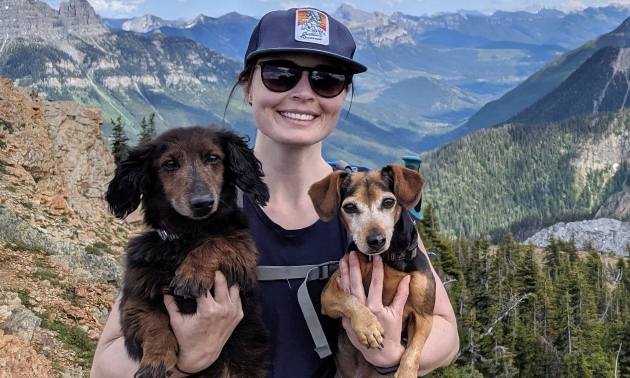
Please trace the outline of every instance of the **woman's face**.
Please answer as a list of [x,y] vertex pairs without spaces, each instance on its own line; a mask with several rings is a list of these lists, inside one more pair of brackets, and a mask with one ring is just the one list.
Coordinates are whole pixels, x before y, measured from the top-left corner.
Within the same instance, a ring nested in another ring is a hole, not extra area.
[[[312,90],[308,78],[308,72],[302,71],[300,81],[288,91],[279,93],[268,90],[262,82],[261,77],[260,66],[255,66],[250,84],[243,87],[245,97],[252,105],[253,118],[259,132],[277,143],[285,144],[291,146],[308,146],[318,143],[331,134],[335,127],[349,90],[348,84],[338,96],[331,98],[325,98],[318,95]],[[315,54],[295,53],[283,53],[259,58],[258,63],[270,60],[287,60],[304,67],[314,67],[323,65],[341,68],[335,59]]]

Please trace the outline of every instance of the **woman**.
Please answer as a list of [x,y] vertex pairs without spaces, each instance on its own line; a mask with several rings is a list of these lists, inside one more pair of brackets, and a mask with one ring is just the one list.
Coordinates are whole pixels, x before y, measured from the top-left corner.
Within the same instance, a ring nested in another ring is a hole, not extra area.
[[[241,86],[246,100],[250,103],[257,132],[254,150],[263,167],[271,196],[268,204],[262,209],[245,196],[243,206],[250,216],[251,230],[260,253],[260,265],[284,266],[317,264],[342,258],[345,247],[345,232],[338,219],[327,223],[320,221],[307,194],[309,187],[333,171],[321,156],[322,141],[334,130],[351,85],[353,74],[364,72],[366,67],[353,60],[355,42],[345,26],[323,12],[310,8],[271,12],[263,17],[253,32],[245,58],[245,65],[237,84]],[[260,283],[263,317],[272,335],[272,358],[270,377],[334,377],[333,358],[319,358],[297,300],[297,291],[302,279],[266,281]],[[165,296],[165,301],[180,348],[177,367],[172,377],[183,377],[206,368],[216,360],[223,346],[243,315],[237,287],[228,287],[224,276],[217,272],[213,295],[199,297],[197,314],[185,316],[180,314],[171,296]],[[355,344],[371,364],[384,368],[398,365],[404,348],[401,344],[402,310],[409,291],[408,280],[401,281],[395,300],[390,306],[384,307],[380,298],[365,296],[356,255],[352,254],[349,263],[341,263],[341,286],[361,299],[373,311],[384,327],[386,338],[383,350],[367,349],[359,344],[346,318],[342,323]],[[444,287],[438,282],[432,331],[422,352],[420,376],[452,361],[459,347],[455,317]],[[116,302],[98,344],[92,369],[92,377],[132,377],[138,365],[127,357],[119,323],[119,310]],[[309,282],[309,291],[316,309],[320,309],[319,298],[325,282]],[[320,316],[320,320],[330,344],[334,346],[335,322]],[[382,276],[382,261],[376,258],[373,277]],[[376,279],[371,285],[380,285]]]

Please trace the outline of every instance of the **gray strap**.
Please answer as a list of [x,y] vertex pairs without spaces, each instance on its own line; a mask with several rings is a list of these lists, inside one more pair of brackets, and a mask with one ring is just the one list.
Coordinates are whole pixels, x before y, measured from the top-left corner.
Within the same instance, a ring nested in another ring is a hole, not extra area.
[[238,187],[236,187],[237,201],[237,206],[239,209],[243,209],[244,207],[243,190]]
[[312,269],[320,267],[317,265],[303,265],[301,266],[258,266],[258,280],[261,281],[285,280],[292,279],[302,279],[306,277]]
[[320,323],[315,309],[310,298],[307,287],[307,282],[319,276],[320,271],[318,267],[314,267],[308,273],[304,281],[297,290],[298,301],[312,337],[315,344],[315,350],[321,359],[331,355],[332,353]]
[[316,352],[321,359],[332,354],[315,309],[308,292],[307,283],[310,281],[329,278],[338,267],[338,261],[332,261],[317,265],[291,266],[258,266],[259,281],[279,280],[305,278],[303,282],[298,289],[297,295],[299,304],[314,342]]

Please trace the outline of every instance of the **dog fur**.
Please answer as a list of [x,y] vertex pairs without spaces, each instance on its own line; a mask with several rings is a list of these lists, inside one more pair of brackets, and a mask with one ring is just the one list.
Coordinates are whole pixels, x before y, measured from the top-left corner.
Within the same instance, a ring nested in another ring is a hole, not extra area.
[[[388,165],[380,170],[350,173],[337,171],[311,186],[309,194],[320,218],[326,222],[338,215],[353,241],[348,250],[357,250],[362,274],[364,288],[367,294],[371,282],[372,264],[370,256],[382,255],[384,263],[383,305],[388,306],[393,300],[399,283],[407,275],[411,275],[410,293],[404,308],[403,327],[407,334],[407,345],[396,372],[389,375],[399,378],[417,377],[420,355],[432,327],[432,317],[435,300],[435,281],[428,258],[417,246],[417,232],[408,212],[420,199],[424,178],[416,171],[395,165]],[[383,328],[374,314],[354,296],[340,289],[336,280],[340,273],[337,269],[322,292],[322,313],[333,318],[348,317],[359,341],[368,348],[383,348]],[[341,328],[338,341],[338,349],[335,358],[339,375],[344,378],[355,377],[370,378],[383,377],[350,342],[346,332]],[[348,253],[342,259],[348,259]]]
[[149,229],[129,242],[126,249],[126,262],[120,307],[122,331],[129,356],[141,364],[135,378],[160,378],[170,376],[177,362],[178,347],[163,300],[163,292],[174,294],[181,313],[191,314],[196,311],[196,298],[212,289],[216,270],[225,274],[229,286],[239,285],[244,316],[225,345],[217,361],[194,377],[225,377],[238,378],[265,377],[268,348],[268,335],[261,318],[257,295],[257,250],[249,233],[247,216],[237,206],[237,187],[251,194],[258,203],[265,204],[269,198],[268,188],[264,183],[261,165],[247,144],[247,140],[230,131],[214,127],[194,127],[171,129],[129,151],[128,157],[118,165],[106,195],[111,211],[122,220],[142,203],[145,224]]

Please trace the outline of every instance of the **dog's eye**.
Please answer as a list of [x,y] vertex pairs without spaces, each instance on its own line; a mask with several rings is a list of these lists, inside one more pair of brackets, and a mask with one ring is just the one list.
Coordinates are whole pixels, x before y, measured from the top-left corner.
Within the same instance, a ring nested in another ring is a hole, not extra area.
[[208,155],[204,157],[204,162],[207,164],[213,165],[218,163],[221,160],[219,156],[215,155]]
[[350,203],[348,204],[347,204],[342,207],[345,212],[348,213],[357,213],[358,211],[358,210],[355,204]]
[[382,200],[382,207],[386,209],[390,209],[391,208],[395,205],[396,201],[393,199],[389,198]]
[[180,167],[179,163],[175,160],[171,159],[164,162],[162,166],[166,169],[169,170],[175,170],[179,168]]

